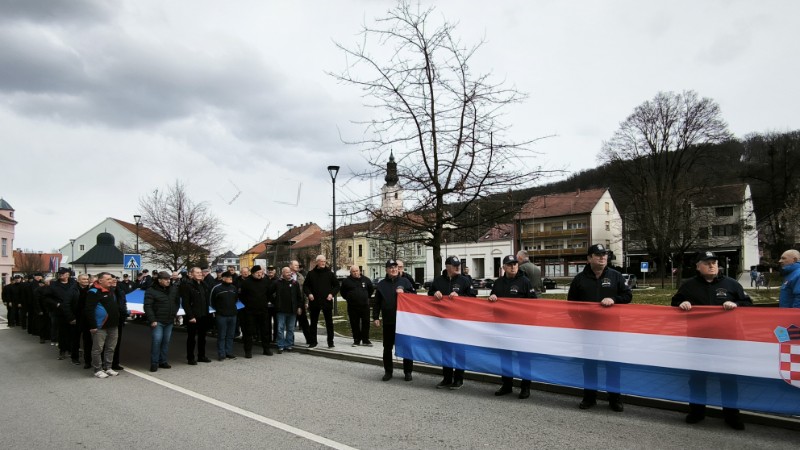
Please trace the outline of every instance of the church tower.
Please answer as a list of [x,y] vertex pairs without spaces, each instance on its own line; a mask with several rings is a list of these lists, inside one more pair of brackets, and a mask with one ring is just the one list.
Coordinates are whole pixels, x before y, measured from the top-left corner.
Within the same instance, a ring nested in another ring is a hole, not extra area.
[[385,179],[386,183],[381,190],[381,212],[385,215],[395,215],[400,214],[403,210],[402,188],[397,184],[399,180],[397,173],[397,164],[391,151],[387,167]]

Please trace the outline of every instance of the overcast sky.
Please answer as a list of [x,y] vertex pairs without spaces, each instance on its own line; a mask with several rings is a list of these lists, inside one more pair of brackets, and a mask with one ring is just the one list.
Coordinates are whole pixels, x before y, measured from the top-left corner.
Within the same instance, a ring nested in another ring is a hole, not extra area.
[[[287,1],[135,0],[117,2],[80,0],[0,0],[0,144],[1,148],[0,193],[16,210],[16,248],[46,251],[58,248],[109,216],[132,222],[140,197],[181,179],[194,201],[207,201],[225,226],[226,248],[240,253],[262,237],[277,237],[290,224],[312,222],[330,228],[331,184],[326,165],[343,166],[337,182],[337,199],[369,195],[370,183],[350,181],[351,173],[366,166],[359,148],[343,144],[341,137],[354,138],[361,132],[350,121],[370,117],[357,89],[339,84],[324,72],[343,70],[346,61],[332,43],[355,44],[360,25],[384,14],[394,1]],[[438,15],[459,23],[455,34],[468,42],[487,41],[475,61],[478,71],[487,72],[530,95],[526,102],[509,110],[505,120],[518,140],[554,135],[534,145],[540,156],[530,165],[575,171],[595,166],[600,148],[635,107],[661,91],[694,90],[717,101],[732,132],[738,137],[754,132],[800,129],[798,72],[800,2],[790,1],[682,1],[662,2],[614,1],[434,1]],[[376,179],[374,191],[384,183]]]

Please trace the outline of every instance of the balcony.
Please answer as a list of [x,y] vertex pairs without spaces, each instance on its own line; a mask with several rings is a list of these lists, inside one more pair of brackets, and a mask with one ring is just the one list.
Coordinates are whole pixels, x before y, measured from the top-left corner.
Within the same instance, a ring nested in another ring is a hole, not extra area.
[[533,250],[529,250],[528,253],[533,255],[537,257],[544,256],[557,256],[580,255],[586,255],[587,249],[585,248],[562,248],[558,249]]
[[525,231],[520,234],[523,239],[534,239],[559,238],[564,238],[586,236],[589,234],[589,228],[583,228],[579,229],[573,229],[553,231],[537,231],[533,232],[529,231]]

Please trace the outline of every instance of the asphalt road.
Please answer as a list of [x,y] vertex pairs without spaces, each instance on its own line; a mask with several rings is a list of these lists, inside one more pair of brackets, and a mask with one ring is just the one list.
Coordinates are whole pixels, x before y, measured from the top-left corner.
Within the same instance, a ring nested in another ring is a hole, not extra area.
[[[58,351],[17,329],[9,329],[0,322],[0,379],[4,388],[0,398],[3,419],[0,426],[0,448],[29,449],[60,448],[279,448],[283,449],[346,448],[374,449],[501,448],[796,448],[800,432],[752,424],[743,433],[728,429],[720,419],[710,418],[700,425],[684,425],[682,413],[628,405],[624,413],[613,413],[602,404],[590,411],[577,410],[577,397],[536,391],[524,402],[511,395],[499,399],[491,395],[498,386],[469,380],[460,391],[436,390],[437,376],[417,373],[410,384],[397,377],[388,382],[379,381],[383,370],[377,366],[298,353],[224,361],[188,366],[183,359],[184,333],[174,333],[171,354],[172,369],[148,373],[149,331],[142,325],[129,325],[125,328],[122,363],[127,369],[115,378],[97,379],[81,367],[56,359]],[[237,344],[237,355],[244,354]]]

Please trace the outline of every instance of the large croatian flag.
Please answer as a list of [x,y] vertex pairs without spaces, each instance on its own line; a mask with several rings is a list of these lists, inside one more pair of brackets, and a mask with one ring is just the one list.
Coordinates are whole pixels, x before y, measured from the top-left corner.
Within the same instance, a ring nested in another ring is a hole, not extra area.
[[772,308],[740,308],[726,312],[720,307],[695,307],[689,312],[669,307],[645,305],[618,305],[608,308],[592,303],[543,300],[503,299],[493,304],[484,299],[462,297],[437,301],[430,297],[400,293],[398,301],[396,352],[399,356],[438,365],[562,385],[612,391],[640,396],[800,416],[800,327],[800,310]]

